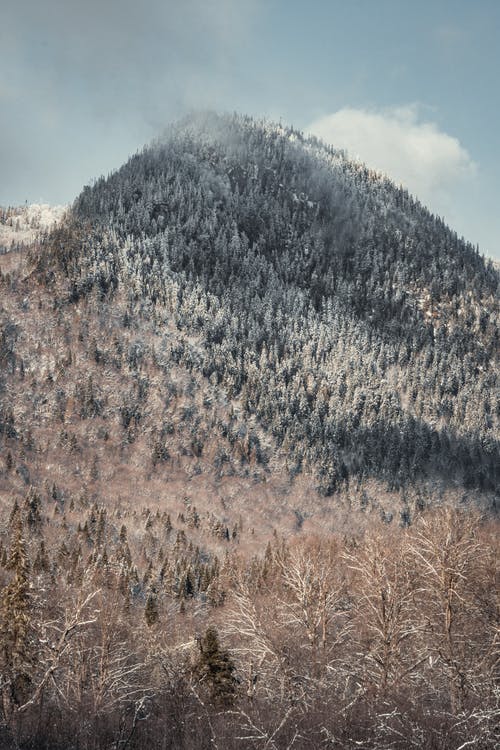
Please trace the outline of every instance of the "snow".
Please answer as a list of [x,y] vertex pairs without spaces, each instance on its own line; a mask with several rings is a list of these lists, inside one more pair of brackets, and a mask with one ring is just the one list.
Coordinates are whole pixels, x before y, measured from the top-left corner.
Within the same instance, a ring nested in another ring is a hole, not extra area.
[[18,207],[0,208],[0,249],[9,250],[18,244],[23,245],[32,243],[39,232],[50,228],[61,220],[68,206],[60,205],[52,206],[48,204],[38,204],[34,203]]

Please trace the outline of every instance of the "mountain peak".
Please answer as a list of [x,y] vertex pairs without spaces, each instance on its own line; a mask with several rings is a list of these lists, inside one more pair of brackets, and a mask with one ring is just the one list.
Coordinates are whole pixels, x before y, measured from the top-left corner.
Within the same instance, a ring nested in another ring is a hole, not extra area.
[[[199,114],[182,121],[108,177],[85,189],[72,206],[73,220],[94,230],[64,263],[76,300],[96,286],[105,296],[116,289],[127,289],[132,307],[148,305],[197,342],[197,354],[184,351],[180,359],[217,383],[267,432],[281,451],[285,445],[291,474],[304,471],[316,477],[318,491],[329,496],[354,478],[371,477],[397,487],[419,482],[452,480],[461,486],[494,490],[497,447],[491,452],[495,420],[486,385],[494,376],[498,273],[479,254],[402,188],[332,148],[283,126],[236,115]],[[464,412],[463,395],[467,392],[468,408]]]

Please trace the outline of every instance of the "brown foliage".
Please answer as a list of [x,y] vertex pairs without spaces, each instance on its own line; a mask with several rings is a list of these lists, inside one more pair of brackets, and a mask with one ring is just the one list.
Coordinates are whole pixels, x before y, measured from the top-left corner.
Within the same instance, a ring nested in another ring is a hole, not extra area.
[[[23,574],[25,602],[16,605],[23,619],[22,661],[12,659],[3,675],[2,748],[42,747],[102,750],[109,747],[222,748],[421,748],[493,748],[498,738],[498,676],[499,654],[496,572],[498,541],[494,526],[477,515],[444,509],[426,514],[407,530],[382,526],[360,536],[297,537],[289,543],[275,536],[261,556],[228,556],[223,564],[191,543],[187,532],[198,534],[196,526],[176,536],[158,513],[128,514],[126,528],[121,511],[93,506],[54,515],[49,512],[52,500],[36,498],[37,524],[29,523],[35,492],[31,490],[2,535],[5,567],[0,570],[3,600],[7,605],[17,577]],[[17,573],[7,562],[16,558],[22,524],[25,558]],[[9,699],[18,661],[24,687]],[[11,630],[2,628],[2,653],[6,655]]]

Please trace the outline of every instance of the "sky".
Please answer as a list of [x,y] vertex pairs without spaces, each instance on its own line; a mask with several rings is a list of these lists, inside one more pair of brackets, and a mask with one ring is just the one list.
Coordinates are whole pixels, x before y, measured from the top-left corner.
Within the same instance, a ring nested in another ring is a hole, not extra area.
[[317,135],[401,183],[485,254],[500,259],[500,43],[500,0],[290,0],[92,0],[3,0],[0,27],[0,205],[15,205],[26,202],[71,203],[84,185],[116,168],[177,118],[197,109],[238,112],[281,121]]

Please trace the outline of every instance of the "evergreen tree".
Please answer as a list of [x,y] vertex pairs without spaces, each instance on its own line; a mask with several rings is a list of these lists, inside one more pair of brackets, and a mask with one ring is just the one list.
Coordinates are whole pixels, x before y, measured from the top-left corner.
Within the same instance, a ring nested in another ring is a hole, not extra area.
[[207,687],[212,702],[217,705],[228,705],[232,703],[235,697],[236,682],[234,674],[235,669],[234,664],[228,652],[221,647],[217,630],[214,626],[209,626],[204,635],[199,641],[200,654],[198,660],[196,671],[200,683]]
[[30,591],[30,566],[25,542],[23,536],[23,526],[19,519],[15,529],[8,562],[8,567],[12,573],[12,578],[2,592],[0,600],[0,670],[3,680],[3,689],[4,707],[14,704],[18,705],[27,699],[32,679],[35,658],[34,643],[34,631],[32,597]]
[[157,600],[157,596],[156,591],[150,590],[146,602],[144,613],[144,617],[148,627],[150,627],[157,623],[159,618],[158,604]]

